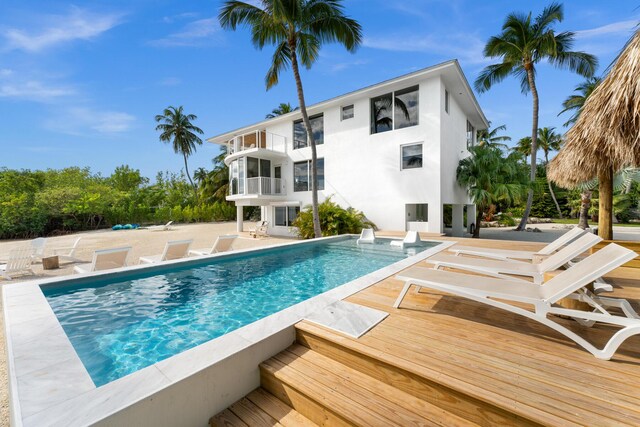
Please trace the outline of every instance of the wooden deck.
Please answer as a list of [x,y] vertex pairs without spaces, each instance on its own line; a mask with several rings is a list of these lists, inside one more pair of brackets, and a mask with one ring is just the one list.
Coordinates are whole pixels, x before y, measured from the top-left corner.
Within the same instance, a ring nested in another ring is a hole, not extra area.
[[[640,425],[640,336],[629,338],[610,362],[599,360],[561,335],[533,321],[492,307],[433,291],[409,292],[399,310],[391,307],[404,283],[390,277],[350,297],[347,301],[389,312],[390,316],[362,337],[356,340],[308,322],[297,324],[297,343],[261,365],[262,387],[211,419],[211,426],[348,425],[376,426],[399,425],[519,425],[594,425],[601,426]],[[607,278],[616,287],[611,295],[630,299],[635,308],[640,310],[640,274],[637,268],[620,268]],[[573,321],[560,319],[592,342],[602,345],[614,330],[606,326],[582,327]],[[513,248],[515,243],[483,240],[465,240],[463,244],[505,248]],[[541,245],[517,242],[518,249],[536,248]]]

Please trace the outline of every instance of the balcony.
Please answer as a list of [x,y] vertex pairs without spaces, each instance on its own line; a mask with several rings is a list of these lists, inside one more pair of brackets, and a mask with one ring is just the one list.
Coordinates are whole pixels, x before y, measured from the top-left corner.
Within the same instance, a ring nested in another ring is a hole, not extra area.
[[234,201],[246,199],[253,199],[265,201],[273,200],[277,200],[281,197],[285,197],[285,183],[284,179],[267,177],[255,177],[251,178],[247,178],[242,182],[234,178],[231,183],[230,188],[230,194],[227,196],[227,200]]
[[286,137],[268,132],[264,130],[259,130],[236,136],[226,143],[228,153],[225,162],[228,166],[233,160],[246,155],[252,154],[258,157],[272,160],[281,159],[286,157]]

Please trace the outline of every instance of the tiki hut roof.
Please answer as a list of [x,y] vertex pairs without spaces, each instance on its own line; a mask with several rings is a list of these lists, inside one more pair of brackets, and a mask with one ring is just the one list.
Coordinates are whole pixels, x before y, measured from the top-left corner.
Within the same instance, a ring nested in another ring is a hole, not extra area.
[[609,73],[587,99],[576,123],[567,133],[565,145],[550,163],[547,175],[551,180],[564,187],[570,188],[596,177],[600,169],[611,167],[616,171],[624,167],[633,167],[640,166],[640,30],[638,30],[627,44]]

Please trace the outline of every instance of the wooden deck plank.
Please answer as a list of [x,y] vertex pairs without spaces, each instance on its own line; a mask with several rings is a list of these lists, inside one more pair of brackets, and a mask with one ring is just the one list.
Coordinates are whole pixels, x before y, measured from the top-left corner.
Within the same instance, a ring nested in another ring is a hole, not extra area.
[[284,427],[278,421],[265,412],[259,407],[245,397],[231,405],[228,409],[249,426],[256,427]]
[[248,395],[247,399],[253,403],[276,420],[285,427],[312,427],[317,425],[311,421],[262,388],[258,388]]
[[238,417],[229,409],[225,409],[225,410],[219,413],[210,419],[209,423],[211,427],[250,427]]

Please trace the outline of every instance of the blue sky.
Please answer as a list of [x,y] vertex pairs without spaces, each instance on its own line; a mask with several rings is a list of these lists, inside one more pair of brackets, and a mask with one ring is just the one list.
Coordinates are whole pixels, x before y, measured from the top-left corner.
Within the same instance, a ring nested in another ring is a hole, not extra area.
[[[83,165],[107,175],[118,165],[127,163],[152,178],[158,170],[180,171],[183,159],[159,141],[153,117],[169,105],[183,105],[186,111],[198,115],[196,123],[208,137],[260,120],[281,102],[298,103],[290,71],[281,77],[280,85],[267,92],[263,83],[273,49],[257,51],[250,42],[247,30],[232,32],[220,30],[216,18],[222,0],[179,1],[159,0],[98,0],[73,3],[50,0],[0,1],[0,167],[41,169]],[[481,54],[486,39],[499,32],[504,18],[510,11],[539,12],[548,2],[445,0],[345,0],[346,12],[361,23],[364,33],[364,45],[353,55],[336,45],[326,45],[313,69],[302,74],[308,104],[453,58],[458,59],[471,83],[488,62]],[[600,62],[599,73],[610,64],[640,21],[640,1],[564,1],[565,19],[556,29],[576,31],[576,48],[596,55]],[[481,106],[494,125],[507,124],[507,133],[517,140],[531,132],[531,98],[520,93],[518,82],[511,78],[478,97]],[[583,78],[543,65],[539,67],[540,125],[561,127],[566,117],[557,117],[563,101]],[[206,142],[190,160],[191,169],[211,166],[210,159],[217,154],[217,147]]]

